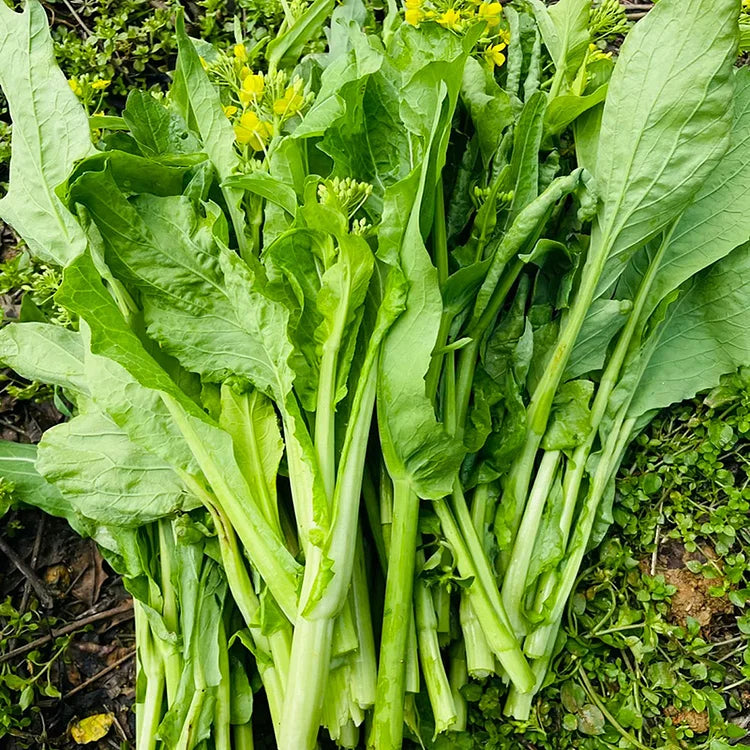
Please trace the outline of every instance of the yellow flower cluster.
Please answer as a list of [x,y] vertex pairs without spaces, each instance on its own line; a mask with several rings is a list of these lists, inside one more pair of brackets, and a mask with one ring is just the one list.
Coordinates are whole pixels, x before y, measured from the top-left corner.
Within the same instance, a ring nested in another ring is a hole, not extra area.
[[[71,78],[68,82],[70,87],[73,92],[87,108],[93,106],[98,95],[108,88],[112,80],[104,79],[91,80],[87,74],[78,78]],[[101,97],[97,100],[101,103]]]
[[264,151],[274,135],[279,133],[285,122],[302,112],[309,102],[300,79],[289,81],[286,73],[282,71],[270,75],[253,69],[251,56],[243,43],[234,44],[229,53],[221,53],[211,62],[202,61],[204,68],[212,79],[219,83],[220,87],[229,93],[230,102],[224,106],[224,112],[233,125],[237,142],[241,146],[247,146],[255,152]]
[[588,56],[587,61],[590,62],[606,59],[611,59],[612,55],[612,52],[605,52],[593,43],[589,45],[588,52]]
[[452,31],[459,33],[479,22],[484,24],[482,43],[484,47],[483,57],[490,68],[503,65],[506,59],[504,52],[510,41],[509,31],[502,26],[503,20],[503,8],[501,3],[494,0],[449,0],[447,5],[444,0],[432,0],[435,4],[427,4],[431,0],[404,0],[404,21],[413,26],[418,26],[423,22],[432,21]]
[[453,31],[460,31],[476,22],[484,22],[488,31],[492,31],[500,25],[502,17],[502,6],[500,2],[496,2],[480,0],[458,0],[446,6],[425,7],[425,0],[404,0],[406,22],[417,27],[422,21],[431,20]]

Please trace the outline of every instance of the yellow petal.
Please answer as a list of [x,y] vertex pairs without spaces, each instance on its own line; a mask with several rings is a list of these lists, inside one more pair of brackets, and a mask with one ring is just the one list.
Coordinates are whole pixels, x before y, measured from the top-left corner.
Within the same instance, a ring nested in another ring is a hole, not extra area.
[[223,107],[224,112],[227,117],[230,118],[236,114],[238,110],[239,109],[235,106],[231,105],[228,105]]
[[235,44],[233,50],[235,58],[243,62],[247,61],[248,57],[246,49],[244,44]]
[[91,83],[91,88],[95,90],[102,90],[107,88],[110,84],[112,80],[98,80]]
[[446,28],[454,30],[458,28],[461,20],[460,12],[452,8],[448,8],[437,20],[438,23]]
[[252,73],[245,76],[242,83],[242,90],[245,94],[256,97],[262,96],[264,89],[264,78],[262,74],[252,74]]
[[113,723],[113,714],[97,714],[75,721],[70,727],[70,733],[73,741],[80,745],[94,742],[101,739],[107,735]]
[[405,12],[405,22],[413,26],[416,26],[423,20],[424,16],[423,11],[419,8],[407,8]]

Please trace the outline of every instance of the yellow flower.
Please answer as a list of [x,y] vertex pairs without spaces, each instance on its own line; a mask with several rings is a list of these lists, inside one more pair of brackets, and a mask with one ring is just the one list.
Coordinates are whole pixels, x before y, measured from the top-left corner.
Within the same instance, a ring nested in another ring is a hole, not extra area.
[[406,8],[405,15],[405,21],[409,24],[413,26],[418,26],[420,22],[424,19],[424,14],[421,8]]
[[290,117],[299,112],[304,104],[304,98],[297,90],[296,86],[293,84],[288,86],[282,98],[275,100],[273,106],[274,113],[278,115]]
[[227,118],[231,118],[237,113],[238,109],[236,106],[231,105],[223,106],[223,110]]
[[606,59],[610,59],[612,56],[612,52],[605,53],[596,45],[592,43],[589,46],[589,61],[594,61]]
[[404,0],[404,7],[408,10],[417,9],[421,9],[423,5],[423,0]]
[[272,127],[270,123],[260,120],[254,111],[247,111],[242,114],[239,123],[235,125],[234,129],[237,141],[242,145],[249,145],[254,151],[261,151],[265,144],[272,134]]
[[246,49],[244,44],[235,44],[233,50],[235,58],[243,63],[247,61],[248,57]]
[[461,21],[461,13],[453,8],[450,8],[437,18],[438,23],[446,28],[453,30],[457,30]]
[[78,97],[81,97],[83,93],[82,88],[77,78],[73,78],[69,80],[69,85],[74,94]]
[[243,65],[240,72],[240,76],[241,80],[244,80],[247,76],[252,74],[252,72],[251,68],[246,65]]
[[90,83],[92,90],[103,90],[107,88],[111,84],[111,80],[98,80]]
[[506,57],[503,51],[505,48],[505,44],[501,43],[502,44],[497,44],[487,48],[486,53],[487,58],[492,67],[500,67],[505,63]]
[[506,29],[499,29],[497,32],[500,42],[505,46],[509,45],[511,39],[510,35],[510,31]]
[[251,71],[243,80],[239,96],[242,103],[246,105],[252,101],[256,101],[262,97],[265,83],[263,74],[253,74]]
[[489,29],[499,25],[500,23],[502,12],[502,5],[498,2],[483,2],[479,5],[478,12],[479,19],[486,22]]

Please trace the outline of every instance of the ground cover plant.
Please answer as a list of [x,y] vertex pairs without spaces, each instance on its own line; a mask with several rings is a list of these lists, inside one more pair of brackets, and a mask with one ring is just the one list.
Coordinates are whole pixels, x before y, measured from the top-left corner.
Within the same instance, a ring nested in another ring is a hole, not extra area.
[[[230,50],[192,39],[176,14],[177,65],[166,98],[133,89],[120,116],[93,112],[85,90],[56,69],[43,9],[33,1],[17,12],[0,5],[0,81],[14,119],[10,182],[0,210],[37,259],[62,273],[53,317],[30,298],[18,321],[0,331],[0,359],[23,377],[52,386],[70,418],[46,432],[38,447],[4,444],[2,470],[18,498],[60,516],[99,543],[135,598],[138,652],[137,747],[243,747],[262,742],[290,749],[315,748],[321,729],[341,747],[401,748],[405,732],[420,742],[457,741],[468,720],[469,678],[503,683],[506,738],[540,715],[539,691],[547,682],[584,554],[602,541],[612,520],[615,477],[628,446],[661,408],[712,387],[750,359],[750,333],[741,318],[750,301],[748,75],[737,67],[740,3],[663,0],[628,33],[615,62],[605,50],[608,38],[629,28],[618,3],[574,1],[446,6],[415,1],[375,13],[357,1],[288,7],[278,35],[259,43],[239,33]],[[563,688],[567,727],[622,730],[614,742],[641,743],[606,706],[583,669],[579,681]],[[262,687],[275,738],[253,736],[253,699]]]

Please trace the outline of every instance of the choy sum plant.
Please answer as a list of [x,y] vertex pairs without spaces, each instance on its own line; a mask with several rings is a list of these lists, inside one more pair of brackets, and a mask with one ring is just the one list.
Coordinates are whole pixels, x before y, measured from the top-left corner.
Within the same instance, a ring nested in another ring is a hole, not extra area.
[[[33,0],[19,13],[0,4],[0,82],[14,120],[11,180],[0,210],[38,260],[63,269],[56,300],[67,328],[31,310],[0,330],[0,360],[27,379],[52,384],[71,418],[47,431],[38,447],[3,443],[0,470],[22,501],[67,518],[79,533],[95,538],[134,596],[138,642],[137,748],[252,748],[253,695],[265,691],[277,747],[288,750],[317,748],[321,726],[338,746],[396,750],[408,735],[429,746],[431,735],[466,729],[465,684],[497,673],[508,683],[507,714],[526,720],[554,662],[560,620],[586,551],[602,539],[610,520],[614,476],[628,444],[660,408],[716,385],[722,375],[750,362],[750,329],[742,320],[750,299],[750,75],[736,67],[738,0],[663,0],[628,33],[615,63],[600,45],[628,28],[618,4],[573,0],[467,4],[449,10],[407,2],[404,21],[394,4],[382,23],[358,0],[320,0],[293,10],[265,49],[266,71],[240,38],[230,54],[189,38],[177,15],[178,60],[167,97],[132,90],[121,116],[88,115],[55,64],[43,9]],[[326,52],[305,53],[325,27]]]

